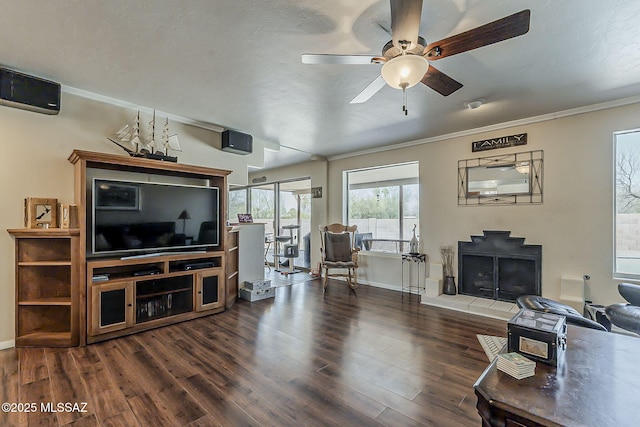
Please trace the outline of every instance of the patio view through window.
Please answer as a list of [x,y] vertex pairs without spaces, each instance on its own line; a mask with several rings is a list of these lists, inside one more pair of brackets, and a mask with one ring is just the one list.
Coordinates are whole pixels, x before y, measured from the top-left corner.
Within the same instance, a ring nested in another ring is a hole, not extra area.
[[348,225],[358,225],[358,233],[356,237],[356,244],[364,250],[391,252],[406,252],[412,235],[413,226],[416,226],[416,235],[419,235],[419,205],[418,162],[392,165],[346,172],[347,218]]
[[615,251],[614,276],[622,278],[631,278],[640,279],[640,130],[615,133]]
[[[231,189],[229,193],[229,219],[235,223],[238,213],[251,213],[254,223],[265,223],[265,257],[269,262],[276,263],[275,251],[277,246],[274,240],[276,236],[291,236],[287,242],[282,242],[279,248],[279,253],[283,252],[283,243],[299,245],[299,256],[294,259],[294,266],[310,268],[311,226],[311,181],[308,177],[292,180]],[[289,262],[281,256],[280,262]]]

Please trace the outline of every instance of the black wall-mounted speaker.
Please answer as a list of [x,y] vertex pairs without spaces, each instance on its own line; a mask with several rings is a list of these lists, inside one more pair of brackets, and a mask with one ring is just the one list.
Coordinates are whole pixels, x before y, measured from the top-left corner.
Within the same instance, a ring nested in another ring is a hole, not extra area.
[[6,69],[0,67],[0,105],[8,106],[51,115],[59,114],[60,109],[60,104],[61,88],[60,84]]
[[247,134],[232,130],[226,130],[222,132],[221,138],[221,142],[222,150],[239,154],[248,154],[252,153],[252,144],[253,140],[252,135]]

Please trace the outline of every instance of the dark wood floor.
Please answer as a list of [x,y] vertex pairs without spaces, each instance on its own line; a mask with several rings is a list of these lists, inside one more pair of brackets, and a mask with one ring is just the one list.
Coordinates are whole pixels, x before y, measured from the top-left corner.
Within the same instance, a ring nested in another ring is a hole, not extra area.
[[[472,384],[489,363],[476,338],[476,333],[505,336],[505,322],[420,305],[415,297],[361,285],[356,296],[341,282],[331,282],[324,297],[318,280],[277,289],[276,298],[255,303],[240,301],[228,312],[81,348],[63,349],[12,349],[0,351],[0,402],[37,403],[37,412],[17,414],[0,413],[0,425],[159,426],[163,425],[220,426],[252,425],[269,426],[385,425],[390,426],[432,425],[441,426],[480,425]],[[86,412],[41,412],[41,402],[87,402]]]

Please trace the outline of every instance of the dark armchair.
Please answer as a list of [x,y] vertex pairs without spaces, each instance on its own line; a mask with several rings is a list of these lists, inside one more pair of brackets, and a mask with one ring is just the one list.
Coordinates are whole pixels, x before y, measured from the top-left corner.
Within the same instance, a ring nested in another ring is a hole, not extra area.
[[614,325],[626,330],[640,335],[640,285],[625,283],[618,284],[618,290],[620,294],[629,303],[618,303],[608,306],[605,310],[607,316]]
[[553,300],[534,295],[524,295],[517,298],[516,303],[519,308],[565,316],[567,324],[579,326],[604,331],[608,331],[605,327],[599,323],[584,317],[576,310],[570,306]]

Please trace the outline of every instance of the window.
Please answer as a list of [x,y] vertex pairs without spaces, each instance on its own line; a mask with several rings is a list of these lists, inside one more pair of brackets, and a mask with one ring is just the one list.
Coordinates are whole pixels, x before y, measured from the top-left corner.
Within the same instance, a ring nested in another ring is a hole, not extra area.
[[621,278],[631,278],[640,279],[640,130],[622,132],[614,134],[615,142],[615,248],[614,276]]
[[228,217],[231,222],[237,222],[237,214],[243,214],[248,213],[247,202],[247,190],[244,188],[240,189],[232,190],[229,191],[229,212]]
[[404,252],[408,250],[408,243],[412,236],[413,227],[416,226],[416,235],[419,235],[419,203],[418,162],[392,165],[346,172],[347,218],[348,225],[358,225],[358,234],[363,234],[358,240],[364,239],[360,247],[364,250],[395,252]]

